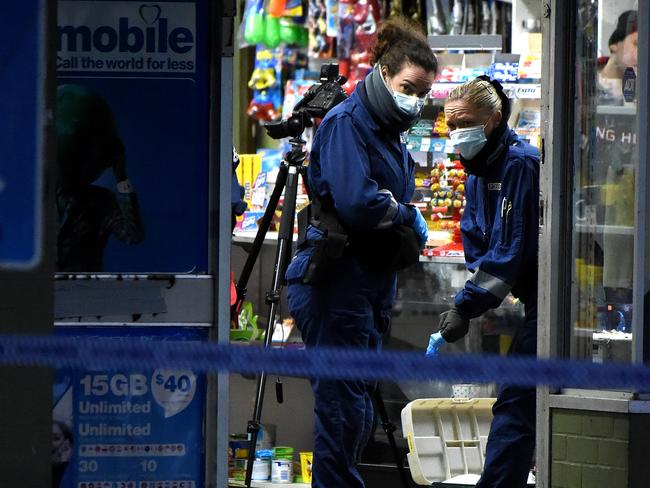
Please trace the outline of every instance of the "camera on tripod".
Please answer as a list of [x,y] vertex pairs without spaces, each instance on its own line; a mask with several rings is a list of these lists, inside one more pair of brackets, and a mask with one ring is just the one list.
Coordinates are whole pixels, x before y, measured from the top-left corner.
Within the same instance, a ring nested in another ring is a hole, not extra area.
[[320,81],[311,86],[302,99],[295,106],[291,116],[283,121],[266,123],[265,128],[269,136],[274,139],[282,139],[288,137],[299,137],[306,127],[312,127],[312,118],[323,118],[329,110],[348,97],[342,86],[348,80],[343,76],[339,75],[338,64],[330,63],[322,65],[320,73]]

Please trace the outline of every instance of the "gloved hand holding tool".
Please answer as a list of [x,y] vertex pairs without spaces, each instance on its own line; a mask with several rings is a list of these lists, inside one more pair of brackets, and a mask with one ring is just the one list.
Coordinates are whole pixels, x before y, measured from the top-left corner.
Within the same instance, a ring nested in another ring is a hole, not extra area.
[[426,352],[426,357],[432,357],[437,355],[440,347],[450,342],[455,342],[463,337],[467,334],[469,327],[469,318],[463,315],[458,309],[453,308],[444,312],[440,315],[439,331],[431,334],[428,346]]

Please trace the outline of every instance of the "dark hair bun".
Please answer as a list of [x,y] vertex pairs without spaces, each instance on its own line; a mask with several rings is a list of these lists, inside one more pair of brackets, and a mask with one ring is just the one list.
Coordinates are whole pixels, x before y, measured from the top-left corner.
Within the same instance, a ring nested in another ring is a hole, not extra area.
[[636,10],[628,10],[621,14],[618,19],[616,28],[609,38],[608,45],[610,46],[624,40],[629,35],[638,31],[638,18]]
[[386,66],[390,75],[400,71],[405,61],[423,68],[427,71],[437,73],[438,63],[430,47],[420,25],[402,16],[391,18],[383,22],[379,30],[377,41],[372,51],[372,64],[379,63]]

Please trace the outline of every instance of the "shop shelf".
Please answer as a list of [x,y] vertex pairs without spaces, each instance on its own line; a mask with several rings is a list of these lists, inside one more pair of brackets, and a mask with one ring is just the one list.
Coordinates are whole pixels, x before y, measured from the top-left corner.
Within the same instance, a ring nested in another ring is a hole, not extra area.
[[458,264],[465,265],[465,257],[445,257],[437,256],[429,257],[421,255],[420,260],[421,263],[426,263],[449,264]]
[[487,35],[465,34],[463,35],[434,35],[428,36],[428,44],[434,50],[469,50],[492,51],[501,51],[503,42],[501,35]]
[[[465,262],[464,257],[442,257],[436,256],[434,257],[420,256],[420,262],[425,263],[454,264],[464,264]],[[250,244],[254,241],[255,233],[249,232],[234,232],[233,241],[236,244]],[[278,233],[276,232],[268,232],[265,239],[265,244],[271,243],[277,241]],[[296,240],[296,236],[294,234],[294,241]]]
[[[410,151],[416,151],[446,154],[453,153],[453,149],[447,137],[439,137],[425,136],[409,135],[407,147]],[[430,164],[417,162],[421,166],[430,166]]]
[[636,116],[637,113],[636,106],[620,106],[598,105],[596,109],[597,114],[610,115],[621,115]]
[[[251,481],[251,488],[276,488],[280,487],[299,488],[309,488],[312,486],[310,484],[300,483],[273,483],[269,481]],[[229,479],[228,486],[234,488],[245,487],[244,481]]]
[[[233,235],[233,242],[243,244],[252,244],[256,236],[256,232],[242,231],[236,231]],[[277,241],[278,237],[278,232],[274,231],[270,231],[266,234],[264,242],[266,243]],[[293,239],[294,243],[297,239],[297,235],[293,234]]]
[[[541,83],[504,83],[503,87],[505,91],[511,99],[530,99],[541,100]],[[434,83],[430,93],[430,98],[435,99],[445,99],[454,88],[463,84],[461,83]]]
[[576,231],[581,233],[598,234],[621,235],[634,235],[635,228],[631,226],[603,225],[599,224],[589,225],[591,224],[577,224],[575,227]]

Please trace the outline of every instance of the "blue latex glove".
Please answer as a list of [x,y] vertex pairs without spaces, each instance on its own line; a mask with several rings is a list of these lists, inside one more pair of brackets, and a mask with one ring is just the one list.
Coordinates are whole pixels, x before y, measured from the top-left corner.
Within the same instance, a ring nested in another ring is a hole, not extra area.
[[442,336],[440,332],[435,333],[431,334],[428,346],[425,355],[428,357],[434,357],[438,355],[439,349],[440,347],[444,346],[447,342]]
[[424,248],[428,239],[428,229],[426,221],[417,207],[413,207],[415,211],[415,217],[413,222],[412,227],[416,234],[421,249],[425,249]]

